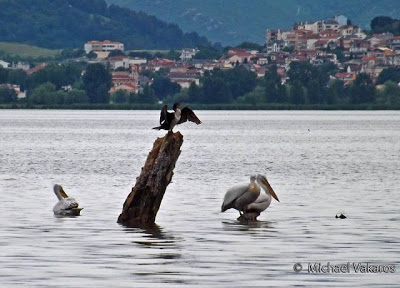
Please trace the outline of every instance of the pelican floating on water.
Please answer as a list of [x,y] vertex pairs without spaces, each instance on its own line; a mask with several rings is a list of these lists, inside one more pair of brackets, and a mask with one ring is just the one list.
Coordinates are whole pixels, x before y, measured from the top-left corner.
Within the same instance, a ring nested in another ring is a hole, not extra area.
[[84,208],[79,208],[79,205],[77,201],[73,198],[68,196],[60,185],[56,184],[53,189],[59,201],[53,208],[53,211],[55,215],[76,216],[80,216],[80,211]]
[[172,130],[175,126],[176,125],[181,124],[187,121],[190,121],[196,123],[197,125],[202,123],[192,110],[188,107],[186,107],[181,110],[180,109],[180,103],[174,103],[173,108],[174,112],[168,112],[168,108],[165,104],[161,111],[160,116],[160,126],[152,128],[158,130],[162,129],[167,130]]
[[239,211],[240,216],[242,216],[242,211],[245,219],[248,219],[247,213],[251,212],[255,212],[260,213],[269,207],[272,199],[271,196],[279,202],[278,198],[265,176],[259,174],[256,176],[250,176],[250,184],[238,185],[231,188],[226,192],[223,203],[221,207],[221,213],[231,208],[233,208]]

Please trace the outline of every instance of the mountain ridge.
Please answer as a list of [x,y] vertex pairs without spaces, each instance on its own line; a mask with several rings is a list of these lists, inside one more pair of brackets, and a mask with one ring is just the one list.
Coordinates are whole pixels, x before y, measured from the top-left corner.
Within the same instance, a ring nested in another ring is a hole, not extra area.
[[109,5],[103,0],[39,0],[0,0],[0,42],[12,42],[33,45],[40,47],[53,49],[72,48],[83,48],[84,43],[93,40],[111,40],[121,42],[125,44],[126,49],[176,49],[201,45],[208,45],[209,41],[205,37],[201,37],[196,33],[185,33],[175,24],[162,21],[155,17],[141,12],[132,11],[127,8],[122,8],[116,5]]
[[107,0],[107,3],[120,5],[138,11],[143,11],[162,20],[177,24],[183,31],[188,32],[194,31],[214,42],[220,42],[224,45],[236,45],[245,41],[264,44],[266,29],[288,29],[296,22],[310,22],[327,19],[337,15],[346,15],[355,25],[359,25],[364,29],[369,29],[370,22],[374,17],[382,15],[397,18],[400,13],[400,0],[383,0],[379,1],[371,0],[338,0],[334,1],[324,0],[284,0],[276,1],[254,0],[250,1],[244,0],[204,0],[200,1],[182,0]]

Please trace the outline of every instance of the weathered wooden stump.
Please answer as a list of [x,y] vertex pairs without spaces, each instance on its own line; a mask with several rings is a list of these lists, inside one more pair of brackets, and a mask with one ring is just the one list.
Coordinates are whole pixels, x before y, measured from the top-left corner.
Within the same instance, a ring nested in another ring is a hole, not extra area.
[[183,142],[183,135],[179,132],[174,133],[169,131],[166,136],[156,139],[144,165],[142,168],[140,176],[136,179],[136,183],[132,190],[125,201],[122,212],[119,216],[117,222],[123,225],[141,227],[154,225],[156,216],[165,192],[168,185],[171,181],[173,174],[173,170],[180,153],[180,148]]

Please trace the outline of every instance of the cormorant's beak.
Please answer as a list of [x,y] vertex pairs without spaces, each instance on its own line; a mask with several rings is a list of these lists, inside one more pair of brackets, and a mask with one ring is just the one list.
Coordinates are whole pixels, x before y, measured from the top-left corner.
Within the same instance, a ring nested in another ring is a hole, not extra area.
[[266,187],[268,191],[274,199],[278,201],[279,203],[280,201],[274,191],[265,177],[262,177],[261,180],[262,182]]

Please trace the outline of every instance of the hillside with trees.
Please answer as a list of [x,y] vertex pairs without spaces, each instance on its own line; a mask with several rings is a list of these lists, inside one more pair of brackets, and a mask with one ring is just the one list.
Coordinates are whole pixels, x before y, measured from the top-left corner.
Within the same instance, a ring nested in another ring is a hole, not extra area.
[[85,42],[93,40],[111,40],[121,42],[125,44],[126,49],[165,49],[189,47],[194,47],[198,45],[209,45],[208,39],[201,37],[196,33],[185,33],[175,24],[166,23],[144,13],[134,11],[114,5],[107,6],[105,0],[43,0],[39,1],[33,0],[0,0],[0,41],[23,43],[51,49],[82,48]]
[[267,1],[263,0],[218,0],[204,0],[200,1],[186,0],[161,0],[157,1],[151,0],[106,0],[111,4],[116,4],[153,15],[162,20],[176,23],[185,31],[194,31],[200,33],[213,42],[220,42],[223,46],[230,45],[234,46],[244,41],[248,41],[261,44],[265,43],[265,29],[289,29],[296,22],[311,22],[320,19],[326,19],[341,14],[351,19],[353,24],[359,25],[364,29],[369,29],[370,20],[376,16],[383,15],[396,18],[400,13],[400,0],[334,0],[308,0],[304,1],[294,0]]

